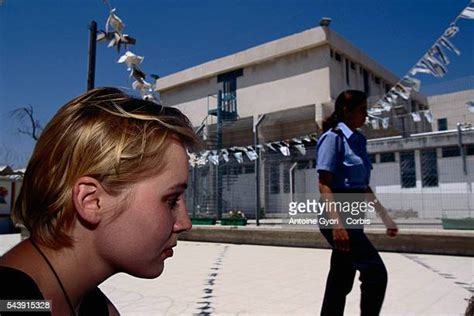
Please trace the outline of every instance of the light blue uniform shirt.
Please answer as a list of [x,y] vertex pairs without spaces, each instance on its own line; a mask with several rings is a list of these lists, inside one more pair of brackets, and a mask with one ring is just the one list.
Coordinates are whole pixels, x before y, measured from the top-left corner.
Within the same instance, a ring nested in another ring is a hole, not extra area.
[[360,189],[369,187],[370,176],[372,165],[367,153],[367,141],[364,135],[357,131],[353,132],[346,124],[339,122],[337,126],[344,136],[342,137],[335,131],[332,128],[322,135],[317,145],[317,172],[322,170],[330,172],[334,174],[332,186],[333,189]]

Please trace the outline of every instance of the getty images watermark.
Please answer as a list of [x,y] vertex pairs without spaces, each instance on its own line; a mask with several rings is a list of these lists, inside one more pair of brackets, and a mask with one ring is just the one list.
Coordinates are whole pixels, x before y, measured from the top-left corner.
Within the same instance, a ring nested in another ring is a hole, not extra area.
[[[314,200],[307,200],[304,202],[289,202],[289,215],[290,215],[288,224],[295,225],[318,225],[324,228],[330,228],[334,225],[341,225],[347,228],[354,228],[366,225],[371,224],[371,218],[366,218],[366,214],[376,212],[375,206],[378,200],[370,201],[356,201],[348,199],[342,201]],[[335,215],[331,215],[330,213],[335,213]]]

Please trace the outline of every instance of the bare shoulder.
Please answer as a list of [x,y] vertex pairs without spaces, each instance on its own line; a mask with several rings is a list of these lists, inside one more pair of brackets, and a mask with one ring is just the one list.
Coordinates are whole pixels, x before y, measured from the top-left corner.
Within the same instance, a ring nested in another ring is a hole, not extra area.
[[24,266],[30,261],[25,259],[31,257],[31,251],[28,246],[26,240],[24,240],[5,253],[3,256],[0,256],[0,266],[4,266],[9,267],[22,269],[26,268]]

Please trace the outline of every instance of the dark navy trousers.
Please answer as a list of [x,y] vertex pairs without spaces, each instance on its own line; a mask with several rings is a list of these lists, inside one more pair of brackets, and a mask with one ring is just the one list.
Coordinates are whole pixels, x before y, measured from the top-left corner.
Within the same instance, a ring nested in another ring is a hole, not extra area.
[[350,252],[344,252],[334,249],[333,235],[331,229],[321,229],[321,232],[331,245],[333,249],[332,251],[330,269],[327,280],[323,303],[321,311],[322,316],[330,315],[333,316],[343,315],[345,306],[346,296],[351,292],[355,276],[356,271],[360,271],[361,291],[361,298],[360,307],[362,316],[366,316],[379,315],[384,298],[387,284],[387,272],[384,264],[380,256],[375,248],[369,240],[362,229],[347,229],[350,241]]

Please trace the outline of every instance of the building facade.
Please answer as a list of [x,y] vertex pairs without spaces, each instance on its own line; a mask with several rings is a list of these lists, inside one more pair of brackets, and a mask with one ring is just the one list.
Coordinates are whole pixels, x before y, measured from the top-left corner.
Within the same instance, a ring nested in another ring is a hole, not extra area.
[[[202,127],[210,149],[217,148],[215,107],[219,98],[226,108],[237,109],[238,119],[225,120],[220,127],[222,131],[221,148],[253,145],[253,126],[260,114],[266,114],[259,128],[259,143],[286,140],[313,133],[320,134],[323,119],[332,113],[335,99],[340,92],[347,89],[364,90],[369,96],[369,103],[374,103],[398,82],[398,78],[329,28],[318,27],[205,63],[159,79],[156,85],[164,105],[178,107],[188,116],[196,127]],[[368,149],[373,161],[372,184],[376,192],[384,195],[384,203],[393,211],[419,218],[439,218],[445,214],[444,204],[455,205],[459,215],[470,210],[472,199],[459,199],[455,202],[446,201],[434,203],[433,196],[446,192],[455,192],[465,195],[472,191],[473,177],[470,168],[474,161],[474,132],[463,131],[463,143],[459,143],[458,131],[432,132],[432,126],[423,116],[419,122],[412,121],[410,113],[427,109],[429,101],[416,92],[409,101],[400,105],[403,111],[391,111],[389,129],[363,128],[369,139]],[[319,198],[315,165],[315,142],[306,144],[306,153],[302,154],[292,150],[291,155],[283,157],[279,152],[267,150],[260,157],[261,180],[258,185],[262,194],[260,211],[267,217],[284,217],[288,215],[288,205],[290,201]],[[240,210],[252,218],[256,210],[255,163],[244,158],[243,164],[233,161],[193,169],[193,185],[188,192],[188,202],[193,212],[213,214],[221,198],[223,211]],[[441,97],[431,99],[435,106]]]
[[[190,118],[196,127],[205,122],[209,126],[215,123],[215,118],[208,113],[217,107],[217,91],[222,90],[224,94],[234,96],[240,122],[228,123],[223,143],[229,145],[234,144],[243,145],[252,143],[252,123],[261,113],[267,116],[261,127],[262,140],[280,140],[320,131],[322,121],[333,111],[335,99],[340,92],[347,89],[356,89],[365,91],[373,102],[382,96],[397,82],[398,78],[329,28],[319,27],[254,47],[244,51],[199,65],[159,79],[155,85],[164,105],[178,107]],[[416,124],[392,114],[392,124],[388,130],[367,131],[368,137],[396,135],[405,133],[430,131],[432,126],[424,120]],[[427,99],[415,93],[414,99],[406,104],[406,112],[412,112],[412,107],[423,109],[427,107]],[[238,138],[230,134],[239,133]]]
[[432,96],[428,97],[428,102],[433,114],[433,130],[439,131],[446,130],[453,130],[457,129],[457,123],[466,124],[474,124],[474,113],[469,111],[468,104],[470,102],[474,102],[474,88],[466,90]]

